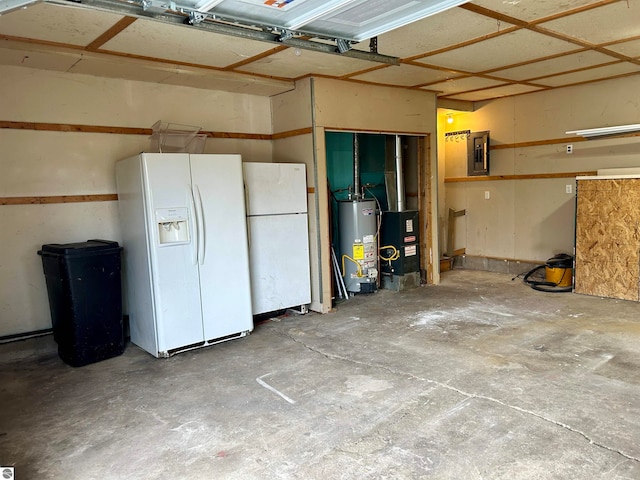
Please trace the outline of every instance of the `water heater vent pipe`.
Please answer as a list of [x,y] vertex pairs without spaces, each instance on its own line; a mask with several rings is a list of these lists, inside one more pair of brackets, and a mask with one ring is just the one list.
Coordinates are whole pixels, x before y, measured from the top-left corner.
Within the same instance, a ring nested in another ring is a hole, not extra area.
[[357,200],[361,198],[360,189],[360,152],[359,137],[357,133],[354,133],[353,144],[354,157],[353,162],[353,182],[354,196],[353,198]]
[[400,212],[404,211],[405,195],[404,180],[403,167],[402,150],[401,139],[400,135],[395,135],[395,157],[396,179],[397,211]]

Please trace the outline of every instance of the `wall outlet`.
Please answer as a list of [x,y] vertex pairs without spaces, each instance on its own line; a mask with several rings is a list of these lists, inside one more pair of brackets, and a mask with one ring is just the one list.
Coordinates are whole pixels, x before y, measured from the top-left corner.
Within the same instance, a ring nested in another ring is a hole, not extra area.
[[568,144],[567,146],[566,144],[566,153],[568,154],[572,154],[573,152],[573,146],[572,144]]
[[565,190],[567,194],[571,194],[572,192],[572,187],[574,187],[570,184],[567,184],[565,188]]
[[484,199],[486,200],[490,199],[490,191],[485,191],[484,194]]

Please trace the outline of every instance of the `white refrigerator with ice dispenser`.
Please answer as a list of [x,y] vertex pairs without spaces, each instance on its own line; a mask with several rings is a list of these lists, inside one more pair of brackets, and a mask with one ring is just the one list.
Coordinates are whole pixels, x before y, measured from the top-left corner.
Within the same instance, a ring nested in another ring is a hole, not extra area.
[[308,310],[308,306],[311,301],[306,172],[304,164],[244,162],[243,166],[246,195],[247,220],[249,235],[250,265],[253,311],[254,315],[291,308],[298,308],[305,314]]
[[253,330],[242,163],[240,155],[217,155],[177,153],[157,154],[144,153],[116,163],[116,170],[119,210],[123,244],[123,269],[125,273],[125,306],[129,316],[131,341],[156,357],[167,357],[175,353],[244,336]]

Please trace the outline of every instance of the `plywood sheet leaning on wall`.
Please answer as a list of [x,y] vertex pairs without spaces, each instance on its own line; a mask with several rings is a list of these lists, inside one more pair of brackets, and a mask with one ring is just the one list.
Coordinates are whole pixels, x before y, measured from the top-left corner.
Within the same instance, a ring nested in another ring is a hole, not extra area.
[[576,261],[574,290],[576,293],[638,301],[640,296],[640,178],[578,179],[577,194],[576,225]]

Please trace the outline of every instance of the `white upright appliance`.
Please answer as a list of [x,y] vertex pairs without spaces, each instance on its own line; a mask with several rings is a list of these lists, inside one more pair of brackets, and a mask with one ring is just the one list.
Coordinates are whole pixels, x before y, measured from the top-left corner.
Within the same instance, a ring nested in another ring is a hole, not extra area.
[[270,163],[259,163],[245,162],[243,166],[245,183],[249,238],[253,313],[257,314],[275,311],[298,306],[304,314],[308,311],[308,305],[311,300],[308,226],[306,172],[304,164]]
[[131,341],[156,357],[167,357],[175,353],[246,335],[253,330],[245,207],[241,157],[237,155],[192,155],[185,153],[155,154],[145,153],[117,162],[116,174],[122,235],[127,307],[129,313]]

